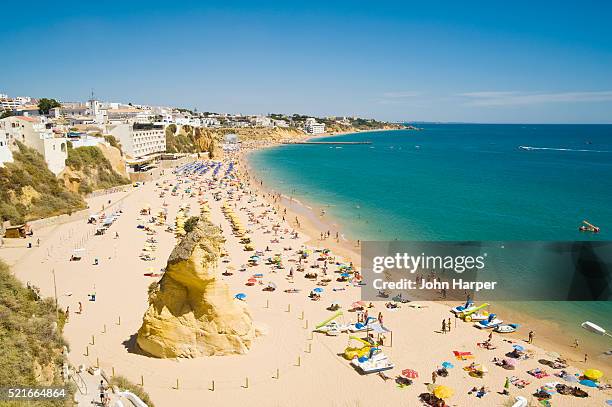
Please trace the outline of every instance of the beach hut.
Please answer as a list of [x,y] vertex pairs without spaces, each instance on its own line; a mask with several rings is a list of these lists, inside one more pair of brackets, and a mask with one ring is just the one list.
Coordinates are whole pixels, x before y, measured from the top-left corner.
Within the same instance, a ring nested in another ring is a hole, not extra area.
[[8,226],[5,228],[4,237],[7,238],[26,238],[30,231],[29,229],[30,229],[28,224],[19,224],[21,225]]

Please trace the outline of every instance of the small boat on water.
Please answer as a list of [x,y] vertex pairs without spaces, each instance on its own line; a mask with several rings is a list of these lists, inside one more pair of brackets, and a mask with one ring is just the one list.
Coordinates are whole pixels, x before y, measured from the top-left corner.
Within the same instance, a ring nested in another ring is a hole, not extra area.
[[601,229],[599,229],[601,228],[590,223],[586,220],[583,220],[583,224],[579,227],[579,231],[584,232],[599,233]]

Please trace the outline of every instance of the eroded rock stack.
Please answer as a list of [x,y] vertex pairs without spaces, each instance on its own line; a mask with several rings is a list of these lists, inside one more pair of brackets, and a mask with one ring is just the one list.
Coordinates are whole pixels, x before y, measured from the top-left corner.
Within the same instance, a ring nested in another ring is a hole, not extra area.
[[143,352],[152,356],[164,358],[238,354],[242,354],[248,351],[256,335],[256,331],[246,305],[234,299],[225,283],[218,278],[216,267],[220,256],[223,239],[218,228],[205,219],[201,217],[195,226],[174,249],[169,258],[165,273],[157,286],[151,286],[149,294],[149,307],[143,318],[143,323],[137,334],[137,344]]

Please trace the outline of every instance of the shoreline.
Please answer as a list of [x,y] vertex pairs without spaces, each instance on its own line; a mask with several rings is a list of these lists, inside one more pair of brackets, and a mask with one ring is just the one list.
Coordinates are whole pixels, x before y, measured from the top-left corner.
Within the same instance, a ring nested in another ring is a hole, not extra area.
[[[357,267],[361,267],[361,256],[355,239],[344,232],[341,224],[333,219],[332,215],[325,215],[325,219],[316,214],[318,207],[324,207],[314,202],[303,202],[299,200],[285,195],[275,185],[262,185],[263,178],[254,176],[257,172],[249,161],[249,155],[263,149],[281,147],[281,143],[274,144],[257,147],[253,147],[239,153],[240,158],[248,173],[249,186],[260,193],[269,204],[280,210],[287,209],[288,219],[293,219],[297,216],[305,221],[299,227],[293,221],[291,225],[309,237],[308,244],[317,247],[324,246],[352,261]],[[538,318],[533,314],[517,309],[511,305],[511,300],[492,304],[496,308],[501,310],[506,316],[511,315],[513,320],[520,321],[522,334],[516,333],[507,336],[520,341],[530,329],[536,332],[538,342],[546,349],[568,356],[569,361],[582,363],[585,352],[589,355],[590,365],[612,369],[612,357],[605,355],[596,342],[595,337],[590,338],[591,332],[584,335],[587,339],[579,342],[587,344],[585,348],[576,349],[572,346],[574,337],[568,337],[562,326],[553,320],[542,318]],[[333,238],[322,240],[317,237],[321,230],[333,229],[332,238],[336,232],[345,239],[337,241]],[[309,137],[305,140],[316,139],[340,135],[359,134],[354,132],[344,132],[332,134],[320,135]],[[459,304],[439,300],[434,302],[451,307]],[[403,130],[399,129],[382,130],[368,130],[362,132],[388,131]],[[612,351],[612,342],[610,347]]]

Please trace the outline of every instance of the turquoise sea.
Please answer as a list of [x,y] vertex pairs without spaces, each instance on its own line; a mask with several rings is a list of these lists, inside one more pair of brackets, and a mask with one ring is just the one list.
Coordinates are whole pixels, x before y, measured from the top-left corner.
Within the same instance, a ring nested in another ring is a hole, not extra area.
[[[499,125],[477,124],[419,124],[420,131],[410,130],[371,132],[329,137],[325,141],[371,141],[372,145],[345,145],[340,148],[326,145],[291,145],[262,150],[251,154],[249,161],[258,176],[275,189],[299,199],[319,211],[323,209],[341,225],[342,232],[351,239],[372,240],[530,240],[563,241],[591,239],[596,240],[612,240],[612,125]],[[579,322],[590,320],[612,330],[612,302],[592,303],[559,303],[515,304],[542,319],[558,319],[569,335],[590,335],[579,328]],[[602,228],[600,234],[580,233],[578,229],[584,218]],[[612,348],[612,341],[588,336],[585,340],[598,342],[602,347]]]

